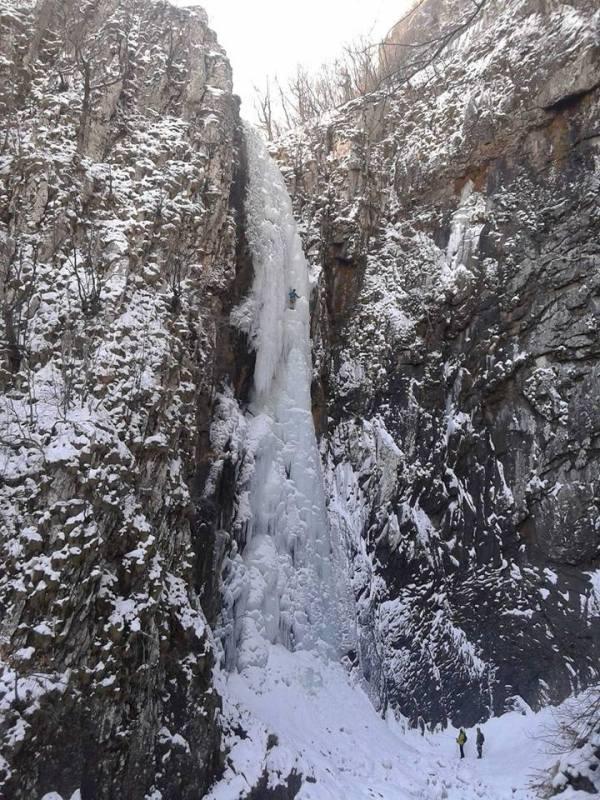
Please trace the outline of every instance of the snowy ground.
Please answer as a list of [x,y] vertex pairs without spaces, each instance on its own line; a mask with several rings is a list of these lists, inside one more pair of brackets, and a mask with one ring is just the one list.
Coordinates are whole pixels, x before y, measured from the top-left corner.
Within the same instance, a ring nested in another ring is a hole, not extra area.
[[[551,708],[537,714],[512,712],[483,725],[486,741],[483,760],[476,759],[475,730],[467,730],[466,759],[459,761],[454,729],[423,736],[394,720],[382,720],[360,687],[352,684],[343,667],[309,652],[291,653],[278,644],[270,648],[268,669],[252,667],[224,678],[225,710],[236,721],[238,735],[233,737],[230,765],[223,781],[208,795],[208,800],[235,800],[246,792],[267,768],[274,783],[278,772],[285,779],[293,769],[307,777],[298,795],[298,800],[408,800],[415,797],[424,800],[510,800],[533,800],[537,793],[530,787],[557,759],[545,742],[554,722]],[[272,734],[266,760],[264,756],[268,734]],[[246,738],[238,736],[240,727],[247,732]],[[567,797],[583,796],[570,792]]]

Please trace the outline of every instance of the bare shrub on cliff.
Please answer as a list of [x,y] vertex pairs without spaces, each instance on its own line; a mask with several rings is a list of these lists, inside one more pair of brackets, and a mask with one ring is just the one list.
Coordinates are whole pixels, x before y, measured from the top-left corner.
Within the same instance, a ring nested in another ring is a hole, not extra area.
[[273,140],[280,133],[280,128],[273,114],[273,99],[270,79],[267,77],[264,91],[254,86],[255,96],[255,109],[261,128],[269,140]]
[[598,791],[596,774],[600,763],[600,686],[593,686],[567,702],[553,714],[553,724],[548,727],[541,738],[545,745],[548,753],[560,757],[550,774],[539,774],[536,786],[541,796],[548,797],[559,795],[569,786],[592,794]]
[[86,316],[93,316],[100,310],[100,301],[104,280],[104,267],[101,255],[101,244],[98,233],[90,226],[81,226],[81,233],[77,238],[73,237],[73,245],[67,257],[67,263],[75,280],[82,310]]
[[[393,27],[386,39],[377,45],[379,52],[379,63],[378,78],[374,88],[378,89],[387,87],[393,89],[407,83],[420,72],[429,68],[434,68],[455,40],[473,26],[489,0],[460,0],[455,7],[456,14],[449,15],[448,22],[440,25],[439,30],[432,35],[427,34],[422,38],[418,36],[415,42],[410,35],[395,40],[391,34],[397,29],[405,25],[408,32],[418,15],[426,11],[428,0],[419,0]],[[429,31],[428,25],[423,23],[422,28]]]
[[131,20],[126,13],[119,26],[107,26],[99,32],[93,32],[93,19],[96,12],[95,3],[88,3],[59,6],[59,18],[63,40],[69,44],[72,52],[63,54],[57,61],[58,91],[64,91],[69,86],[73,73],[78,73],[82,82],[82,91],[80,121],[78,131],[78,150],[83,151],[88,136],[93,114],[95,98],[111,87],[123,82],[129,65],[129,41]]
[[342,55],[332,63],[323,65],[314,73],[309,72],[304,66],[298,65],[292,77],[284,84],[277,78],[272,83],[268,78],[262,90],[255,87],[255,108],[260,125],[268,139],[272,140],[286,130],[312,121],[375,88],[378,75],[378,60],[376,48],[363,39],[344,48]]
[[[256,95],[255,107],[260,126],[270,141],[280,135],[283,131],[312,121],[354,99],[376,92],[390,92],[410,83],[413,78],[428,68],[438,77],[437,66],[450,46],[476,22],[489,0],[464,0],[460,5],[460,10],[435,34],[413,41],[409,35],[406,40],[393,40],[389,34],[384,41],[373,42],[363,38],[344,48],[340,57],[313,73],[308,72],[303,66],[298,66],[294,75],[285,85],[275,78],[276,94],[268,80],[264,90],[255,89]],[[404,24],[409,28],[418,14],[423,12],[430,0],[417,0],[406,14],[391,28],[392,32]]]
[[0,247],[0,307],[2,327],[0,346],[9,369],[13,373],[17,373],[20,368],[26,341],[28,322],[32,315],[35,301],[35,281],[38,262],[38,244],[27,247],[23,241],[19,243],[7,237]]

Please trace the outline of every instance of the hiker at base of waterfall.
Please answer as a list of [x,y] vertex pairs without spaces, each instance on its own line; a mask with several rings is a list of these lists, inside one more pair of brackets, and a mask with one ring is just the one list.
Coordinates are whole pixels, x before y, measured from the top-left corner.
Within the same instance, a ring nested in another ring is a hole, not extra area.
[[288,295],[290,308],[293,309],[295,308],[296,300],[300,298],[296,291],[294,287],[289,291]]
[[478,758],[482,758],[482,753],[483,745],[485,741],[485,738],[480,728],[478,726],[477,728],[476,743],[478,755]]
[[464,752],[464,746],[467,742],[467,738],[465,730],[461,728],[457,737],[456,741],[459,746],[460,754],[461,759],[465,757]]

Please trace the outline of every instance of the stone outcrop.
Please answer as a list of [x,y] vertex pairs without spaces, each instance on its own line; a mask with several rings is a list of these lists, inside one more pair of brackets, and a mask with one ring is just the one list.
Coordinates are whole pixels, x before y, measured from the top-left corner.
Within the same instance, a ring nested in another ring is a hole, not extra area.
[[[599,11],[591,0],[570,2],[488,2],[469,28],[452,39],[435,63],[407,80],[403,54],[397,74],[375,94],[353,101],[313,128],[291,134],[275,148],[303,224],[307,252],[322,271],[315,299],[315,416],[323,436],[332,523],[342,529],[351,550],[362,643],[356,659],[382,705],[390,704],[415,720],[469,724],[510,707],[516,695],[537,708],[597,679],[599,633],[593,576],[599,557],[598,499],[600,420],[598,416],[600,256],[599,235],[600,84]],[[417,16],[392,30],[391,44],[448,28],[447,4],[426,0]],[[456,21],[474,5],[460,2],[453,11]]]
[[[241,230],[244,176],[240,128],[229,65],[201,9],[179,10],[164,2],[117,0],[13,2],[0,1],[0,304],[2,308],[0,390],[0,648],[2,675],[0,682],[0,796],[28,800],[54,790],[66,798],[79,789],[83,800],[120,797],[199,798],[220,769],[219,699],[211,683],[214,657],[210,627],[219,610],[216,502],[205,482],[213,459],[209,435],[215,387],[225,381],[241,390],[252,363],[228,325],[229,309],[246,289],[248,267]],[[227,514],[228,498],[221,479],[212,479],[221,515]]]

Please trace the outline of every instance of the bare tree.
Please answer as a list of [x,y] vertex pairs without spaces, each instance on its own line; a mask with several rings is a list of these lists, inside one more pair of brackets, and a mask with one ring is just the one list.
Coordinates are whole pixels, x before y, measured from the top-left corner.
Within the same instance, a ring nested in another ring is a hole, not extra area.
[[38,263],[38,248],[37,243],[28,247],[24,242],[19,243],[9,238],[2,243],[0,250],[0,305],[3,329],[0,344],[5,354],[9,369],[13,374],[19,371],[26,344],[28,322],[34,312],[35,294],[35,281]]
[[273,140],[278,133],[278,128],[274,120],[273,113],[273,106],[270,79],[267,77],[264,90],[260,90],[257,86],[254,87],[255,95],[255,110],[258,116],[259,125],[263,130],[269,140]]
[[[592,741],[600,736],[600,686],[594,686],[568,701],[554,713],[554,721],[539,738],[544,742],[547,752],[561,758],[554,768],[554,775],[540,773],[536,787],[545,797],[551,797],[564,790],[566,784],[570,783],[579,788],[595,793],[595,786],[584,786],[586,779],[581,777],[580,768],[588,762],[592,770],[597,770],[600,763],[600,753],[596,746],[591,745]],[[562,778],[557,789],[554,777],[562,772]]]
[[[469,0],[465,5],[464,13],[460,14],[457,19],[444,26],[435,35],[420,41],[395,41],[388,39],[376,45],[380,54],[379,76],[374,89],[385,87],[396,88],[407,83],[420,72],[430,67],[435,67],[438,61],[444,53],[457,38],[473,25],[487,4],[488,0]],[[420,0],[394,27],[411,19],[425,4],[427,0]]]
[[70,250],[66,260],[75,279],[82,310],[86,316],[94,316],[100,309],[101,295],[106,275],[106,268],[102,254],[103,250],[99,232],[91,223],[80,222],[79,215],[73,224]]
[[[421,41],[393,41],[389,36],[385,41],[373,42],[363,39],[345,47],[340,57],[330,64],[324,65],[314,73],[310,73],[300,65],[285,87],[275,78],[279,96],[275,99],[268,79],[264,91],[256,90],[257,99],[256,104],[260,125],[269,139],[275,138],[284,130],[304,124],[320,117],[325,113],[338,108],[356,98],[382,91],[387,94],[409,83],[417,74],[431,67],[439,78],[438,65],[444,54],[458,37],[472,26],[481,14],[488,0],[465,0],[464,13],[441,28],[439,32]],[[418,0],[392,30],[404,23],[409,24],[422,9],[427,0]]]
[[129,54],[129,20],[127,16],[124,21],[125,29],[118,29],[109,26],[95,33],[90,32],[90,21],[97,8],[95,2],[85,2],[80,5],[61,6],[61,22],[63,29],[64,40],[70,44],[74,57],[74,62],[66,56],[58,60],[59,92],[69,87],[69,77],[75,70],[80,74],[83,84],[83,91],[78,138],[78,148],[82,150],[86,141],[92,114],[94,95],[123,81],[128,68]]
[[178,313],[181,309],[181,299],[183,283],[194,260],[194,252],[184,246],[186,230],[189,230],[190,218],[188,214],[183,212],[178,223],[168,241],[165,256],[165,264],[170,294],[169,308],[172,313]]

